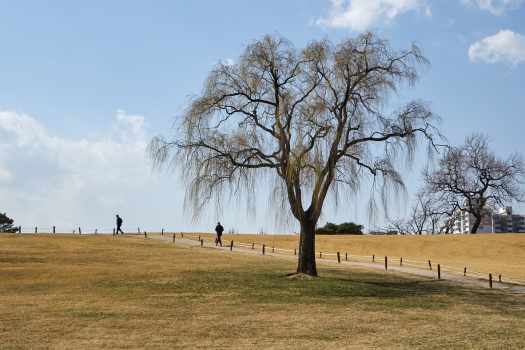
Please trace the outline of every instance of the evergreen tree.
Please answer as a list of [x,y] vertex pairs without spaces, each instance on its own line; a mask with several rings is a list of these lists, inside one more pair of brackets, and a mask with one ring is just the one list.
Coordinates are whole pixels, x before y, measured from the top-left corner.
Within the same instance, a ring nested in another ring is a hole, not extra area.
[[364,226],[350,222],[346,223],[339,224],[335,224],[328,222],[325,226],[317,229],[315,234],[354,234],[359,235],[363,234],[362,230]]
[[10,218],[5,214],[7,213],[0,213],[0,232],[15,232],[16,230],[17,229],[13,227],[14,220]]

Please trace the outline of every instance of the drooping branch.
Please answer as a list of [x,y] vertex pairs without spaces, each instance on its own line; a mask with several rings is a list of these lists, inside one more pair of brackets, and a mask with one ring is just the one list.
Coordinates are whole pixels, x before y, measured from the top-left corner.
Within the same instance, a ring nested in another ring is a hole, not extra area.
[[234,193],[241,193],[242,186],[253,188],[263,175],[279,177],[285,191],[281,191],[297,220],[308,219],[315,223],[321,214],[324,203],[330,190],[338,191],[346,186],[354,190],[361,183],[360,178],[368,174],[373,178],[383,178],[385,185],[403,186],[402,178],[394,165],[397,157],[407,155],[410,159],[420,139],[434,147],[441,136],[435,125],[438,118],[421,102],[411,102],[389,117],[382,111],[383,99],[393,92],[403,83],[414,84],[418,77],[416,66],[426,61],[416,46],[400,51],[391,49],[388,42],[368,32],[335,45],[326,40],[315,41],[298,51],[285,39],[268,36],[249,45],[234,65],[218,64],[209,75],[202,93],[192,101],[179,120],[177,134],[174,140],[154,139],[149,148],[156,163],[177,162],[186,165],[183,173],[192,189],[189,193],[197,203],[203,204],[230,186]]

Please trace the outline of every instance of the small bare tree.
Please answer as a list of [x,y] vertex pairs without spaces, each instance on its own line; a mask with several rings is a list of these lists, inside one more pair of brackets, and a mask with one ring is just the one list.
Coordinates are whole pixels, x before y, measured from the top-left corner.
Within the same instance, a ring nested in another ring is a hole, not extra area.
[[213,199],[219,199],[229,190],[232,195],[252,194],[265,177],[275,179],[275,193],[281,194],[282,203],[288,203],[291,212],[300,225],[300,240],[297,272],[316,276],[315,247],[315,229],[329,190],[336,194],[345,188],[356,190],[366,173],[372,176],[374,185],[386,201],[389,186],[403,187],[402,178],[392,164],[398,155],[407,155],[411,159],[420,136],[431,144],[439,134],[434,125],[436,118],[421,102],[412,102],[387,117],[382,111],[385,96],[396,90],[401,83],[413,84],[418,77],[415,66],[426,61],[416,46],[400,52],[391,49],[386,41],[368,33],[335,45],[325,40],[312,42],[301,50],[297,50],[285,39],[269,36],[250,44],[235,65],[219,64],[209,74],[203,93],[191,102],[179,121],[179,134],[172,139],[154,138],[150,146],[151,155],[157,165],[174,162],[180,165],[189,185],[188,198],[193,201],[193,209],[197,212]]
[[507,160],[499,159],[489,150],[487,136],[475,134],[466,138],[465,144],[459,147],[453,147],[448,150],[440,161],[437,170],[426,172],[425,181],[429,191],[440,194],[441,198],[449,207],[460,208],[471,214],[475,219],[471,229],[471,233],[476,233],[480,225],[484,211],[489,207],[502,206],[511,201],[523,201],[525,197],[522,188],[525,172],[523,161],[520,155],[516,154],[511,155]]
[[450,233],[450,218],[453,214],[455,208],[441,198],[441,194],[437,194],[421,190],[415,196],[414,203],[407,217],[405,218],[390,220],[387,229],[394,230],[403,235],[412,234],[420,235],[425,234]]
[[429,224],[433,224],[435,221],[435,216],[434,216],[431,197],[426,195],[423,191],[416,194],[416,198],[415,203],[412,208],[410,214],[408,222],[411,233],[421,235],[424,233],[428,233],[428,228]]

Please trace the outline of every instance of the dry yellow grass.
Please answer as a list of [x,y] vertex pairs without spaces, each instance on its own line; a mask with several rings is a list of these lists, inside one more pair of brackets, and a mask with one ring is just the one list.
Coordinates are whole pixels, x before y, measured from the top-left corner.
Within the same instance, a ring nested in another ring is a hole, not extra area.
[[[525,282],[525,234],[480,234],[478,235],[447,235],[425,236],[385,236],[317,235],[316,240],[316,251],[333,253],[338,251],[342,253],[348,252],[355,255],[370,256],[374,254],[380,258],[387,256],[396,259],[401,257],[421,262],[422,267],[426,267],[426,262],[430,260],[435,264],[439,264],[457,269],[459,273],[464,267],[468,267],[468,271],[477,271],[486,276],[491,272],[494,276],[501,274],[503,278],[511,279]],[[296,248],[298,244],[298,236],[292,235],[225,235],[222,240],[227,243],[231,240],[238,242],[265,244],[270,247],[274,246],[279,248],[292,249]],[[212,235],[207,234],[210,240]],[[197,234],[190,235],[194,238]]]
[[284,275],[295,268],[294,262],[269,257],[247,256],[216,250],[177,247],[172,244],[138,237],[21,236],[0,236],[0,349],[183,349],[206,348],[239,349],[263,348],[284,349],[316,348],[377,349],[521,349],[525,348],[525,297],[483,289],[468,288],[450,285],[445,282],[356,269],[320,268],[322,278],[311,280],[289,280]]

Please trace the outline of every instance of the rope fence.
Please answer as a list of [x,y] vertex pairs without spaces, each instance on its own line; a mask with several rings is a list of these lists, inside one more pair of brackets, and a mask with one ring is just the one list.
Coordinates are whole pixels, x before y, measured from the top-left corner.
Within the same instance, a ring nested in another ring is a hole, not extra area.
[[[369,255],[356,255],[349,252],[325,252],[319,251],[314,253],[317,258],[324,260],[332,260],[338,263],[352,262],[363,263],[369,263],[378,265],[383,264],[386,272],[392,266],[406,267],[435,272],[439,280],[443,277],[442,272],[451,275],[474,278],[488,282],[490,288],[492,288],[494,282],[520,285],[525,285],[525,280],[504,277],[501,273],[495,274],[487,272],[474,271],[467,266],[462,268],[453,266],[438,264],[430,260],[425,261],[402,257],[397,257],[385,256],[384,260],[375,254]],[[45,234],[54,235],[58,234],[62,235],[66,234],[79,235],[116,235],[116,228],[98,228],[92,227],[84,228],[82,227],[70,228],[55,226],[36,226],[34,227],[22,226],[15,227],[17,234]],[[290,249],[275,247],[275,244],[269,245],[265,243],[250,242],[252,243],[231,241],[225,245],[231,252],[236,247],[244,248],[248,250],[260,251],[262,255],[268,254],[298,256],[298,248]],[[142,235],[147,239],[149,234],[158,234],[169,237],[171,233],[173,243],[175,243],[177,238],[199,242],[200,247],[205,247],[205,242],[212,243],[216,241],[205,236],[186,233],[186,238],[183,232],[167,232],[164,228],[159,231],[150,230],[146,231],[137,226],[137,230],[133,232],[125,232],[125,235]]]
[[[107,235],[110,234],[115,235],[116,228],[98,227],[83,227],[79,226],[74,228],[62,226],[36,226],[32,227],[28,226],[18,226],[14,227],[15,233],[20,234],[56,234],[65,235],[69,234],[84,235],[103,234]],[[123,234],[130,235],[144,235],[145,232],[155,232],[153,231],[145,231],[138,227],[136,231],[127,231]],[[161,232],[164,234],[164,231]]]
[[[488,282],[489,288],[492,288],[494,282],[519,285],[525,285],[525,280],[513,278],[503,278],[501,274],[485,273],[471,270],[466,266],[462,268],[446,265],[436,263],[430,260],[424,261],[399,257],[394,257],[386,256],[381,259],[374,255],[355,255],[345,251],[343,256],[342,252],[324,252],[320,251],[315,254],[319,259],[337,261],[337,263],[351,262],[380,264],[384,264],[385,270],[388,271],[389,266],[393,266],[408,267],[423,270],[433,271],[438,279],[443,279],[444,273],[458,277],[465,277],[474,278]],[[239,242],[235,243],[232,239],[227,246],[231,252],[235,246],[251,250],[259,251],[264,255],[268,254],[268,249],[271,249],[271,253],[275,255],[297,255],[298,249],[291,249],[279,248],[272,245],[270,246],[264,243],[251,242],[253,243]],[[199,236],[200,246],[205,247],[204,242],[210,242],[214,244],[214,240]],[[190,240],[196,240],[190,233],[185,239]]]

